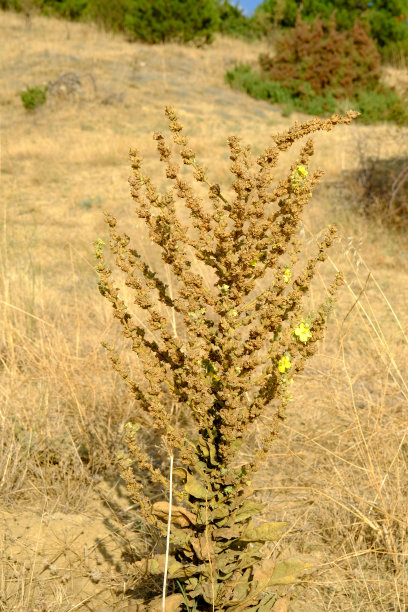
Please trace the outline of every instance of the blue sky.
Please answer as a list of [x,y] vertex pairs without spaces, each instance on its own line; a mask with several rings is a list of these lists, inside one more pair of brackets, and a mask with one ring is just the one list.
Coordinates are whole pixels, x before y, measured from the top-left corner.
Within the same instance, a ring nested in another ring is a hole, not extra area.
[[[258,4],[260,4],[262,0],[238,0],[238,3],[241,8],[243,8],[246,15],[250,15]],[[235,4],[235,2],[232,3]]]

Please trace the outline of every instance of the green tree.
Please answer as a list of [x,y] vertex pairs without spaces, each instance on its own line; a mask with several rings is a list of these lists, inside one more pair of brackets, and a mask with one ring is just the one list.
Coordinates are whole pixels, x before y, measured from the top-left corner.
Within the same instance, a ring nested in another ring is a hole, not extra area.
[[219,26],[219,31],[224,34],[231,36],[239,37],[249,39],[259,38],[268,33],[263,24],[264,20],[257,19],[257,16],[251,17],[247,17],[244,13],[242,8],[236,3],[233,4],[230,0],[217,0],[218,4]]
[[219,23],[219,15],[215,0],[131,0],[131,10],[125,14],[124,25],[125,29],[133,38],[151,43],[159,43],[173,40],[185,43],[195,40],[197,42],[211,42],[214,31],[218,29]]

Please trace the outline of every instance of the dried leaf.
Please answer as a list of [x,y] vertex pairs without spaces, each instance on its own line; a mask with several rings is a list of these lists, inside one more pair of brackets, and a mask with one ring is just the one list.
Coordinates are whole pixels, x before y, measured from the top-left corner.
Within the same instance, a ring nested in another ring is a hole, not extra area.
[[202,591],[203,597],[206,602],[210,604],[215,604],[215,603],[220,585],[219,583],[215,583],[214,580],[210,579],[201,585],[202,587]]
[[139,561],[134,564],[134,567],[141,572],[145,574],[149,574],[154,575],[159,574],[164,572],[165,555],[157,555],[153,558],[146,558]]
[[270,578],[274,571],[275,566],[275,562],[271,559],[265,559],[254,567],[252,583],[254,584],[254,588],[252,592],[261,593],[270,583]]
[[[189,527],[196,524],[196,516],[192,513],[182,507],[177,506],[173,506],[171,512],[171,522],[177,525],[182,528]],[[152,514],[156,516],[163,522],[168,523],[169,503],[164,501],[162,502],[156,502],[152,507]]]
[[187,477],[187,470],[184,468],[180,468],[175,468],[173,471],[173,476],[180,478],[183,482],[183,483],[186,481]]
[[184,582],[184,586],[186,590],[187,591],[195,590],[199,583],[199,579],[197,577],[193,576],[189,578]]
[[268,522],[261,525],[257,527],[254,527],[252,521],[251,521],[248,526],[244,533],[240,538],[241,540],[246,541],[276,541],[280,539],[284,530],[288,527],[288,523],[284,522]]
[[191,538],[190,543],[199,560],[208,560],[214,553],[214,547],[210,539],[204,535],[197,538]]
[[216,449],[215,445],[208,440],[201,440],[198,445],[201,450],[203,456],[210,459],[210,464],[215,467],[218,463],[216,456]]
[[210,443],[207,439],[206,444],[209,452],[210,462],[212,466],[216,466],[218,463],[216,456],[217,456],[216,452],[216,448],[214,444]]
[[[217,571],[221,571],[225,574],[231,573],[239,568],[239,558],[237,558],[237,551],[229,550],[228,549],[223,551],[223,554],[216,556],[215,561],[215,567]],[[223,579],[226,580],[226,578]]]
[[[277,599],[276,593],[270,593],[264,597],[258,604],[250,605],[249,603],[252,598],[248,598],[244,603],[241,602],[228,608],[230,612],[270,612],[273,608],[273,612],[275,612],[275,608],[274,603]],[[284,612],[284,609],[281,611]]]
[[[274,562],[268,558],[256,566],[253,571],[253,576],[251,581],[248,581],[249,576],[249,572],[247,571],[242,578],[239,584],[234,583],[234,599],[224,603],[224,606],[227,607],[235,612],[244,612],[249,609],[248,604],[256,602],[260,594],[268,585],[272,571],[273,572]],[[249,585],[249,590],[244,598],[242,597],[243,589],[247,587],[244,585]],[[228,583],[226,586],[228,589]]]
[[[288,612],[289,607],[290,599],[288,596],[284,596],[286,597],[279,598],[274,605],[273,610],[275,612]],[[258,612],[263,612],[263,610],[269,610],[269,608],[260,609],[262,608],[260,608]]]
[[303,560],[299,558],[294,558],[283,561],[277,561],[269,582],[269,585],[289,584],[296,582],[299,576],[305,573],[306,571],[315,566],[312,562]]
[[227,522],[228,518],[231,513],[231,509],[223,504],[219,504],[221,505],[217,505],[215,509],[211,511],[207,507],[203,507],[199,508],[197,516],[197,525],[205,525],[214,521],[217,521],[219,526],[220,525]]
[[194,564],[190,565],[184,565],[180,563],[174,559],[169,560],[168,570],[168,574],[169,578],[173,579],[190,577],[194,575],[200,574],[206,572],[207,569],[205,564],[198,565]]
[[[184,598],[182,594],[178,593],[167,596],[165,602],[165,608],[166,612],[178,612],[183,608],[181,607],[184,602]],[[148,608],[150,610],[153,612],[162,612],[162,597],[160,596],[151,601]]]

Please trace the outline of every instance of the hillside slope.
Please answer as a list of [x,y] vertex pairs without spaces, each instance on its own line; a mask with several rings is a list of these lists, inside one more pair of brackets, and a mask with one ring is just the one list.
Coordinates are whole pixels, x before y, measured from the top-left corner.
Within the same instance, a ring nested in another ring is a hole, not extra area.
[[[120,448],[124,423],[135,414],[135,407],[109,365],[99,342],[116,337],[110,314],[97,291],[92,242],[98,237],[106,238],[102,210],[109,209],[130,227],[147,257],[154,257],[139,222],[134,221],[127,180],[129,146],[136,146],[144,156],[146,168],[162,187],[166,182],[158,164],[152,132],[165,129],[164,105],[174,105],[200,160],[210,168],[211,179],[229,189],[227,135],[241,136],[257,153],[272,142],[271,136],[307,116],[282,117],[279,109],[230,89],[224,82],[224,72],[238,61],[254,63],[267,45],[220,38],[207,50],[170,44],[152,47],[102,32],[90,25],[1,13],[0,34],[6,42],[0,60],[2,238],[0,288],[0,353],[1,427],[0,488],[4,502],[0,515],[2,529],[0,611],[137,610],[129,598],[136,589],[131,562],[149,543],[120,481],[113,458]],[[347,283],[319,354],[295,386],[293,403],[281,437],[254,485],[268,506],[265,514],[294,525],[279,549],[315,558],[318,571],[297,589],[291,611],[404,610],[407,603],[406,556],[408,552],[404,523],[408,497],[406,428],[408,321],[406,306],[408,280],[406,240],[354,214],[341,195],[342,170],[358,170],[358,143],[386,158],[408,153],[408,127],[350,125],[315,136],[316,152],[312,165],[325,169],[325,183],[316,191],[302,234],[309,249],[318,233],[331,221],[339,225],[341,238],[312,297],[312,307],[335,265],[344,269]],[[67,73],[75,73],[83,88],[70,93],[66,86],[33,113],[25,111],[18,93],[27,86],[44,86]],[[285,173],[296,154],[294,150],[276,173]],[[145,443],[157,444],[153,431]],[[256,430],[250,444],[258,443]]]

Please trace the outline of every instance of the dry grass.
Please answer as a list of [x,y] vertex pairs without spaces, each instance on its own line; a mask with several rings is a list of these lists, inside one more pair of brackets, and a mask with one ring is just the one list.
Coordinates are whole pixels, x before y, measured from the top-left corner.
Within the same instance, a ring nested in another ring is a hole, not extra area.
[[[136,410],[121,383],[112,372],[99,342],[116,334],[107,308],[97,293],[92,247],[95,237],[104,238],[103,208],[134,224],[127,182],[129,145],[135,145],[145,153],[147,171],[160,180],[151,133],[164,126],[163,106],[175,105],[201,161],[211,168],[213,181],[223,182],[228,166],[225,137],[235,133],[260,149],[295,118],[283,119],[277,109],[228,89],[222,75],[236,60],[254,62],[263,45],[220,39],[208,50],[171,45],[152,47],[127,42],[87,26],[33,17],[28,25],[22,16],[2,13],[1,34],[9,43],[3,52],[0,103],[8,121],[3,123],[1,142],[1,184],[2,218],[0,300],[0,440],[1,534],[0,609],[25,611],[126,610],[133,579],[130,561],[150,543],[120,484],[113,458],[122,445],[122,428]],[[344,270],[349,286],[344,290],[323,346],[293,390],[295,399],[282,434],[256,484],[272,518],[292,521],[295,526],[281,546],[312,555],[319,563],[317,572],[298,588],[292,611],[327,610],[405,611],[408,602],[406,529],[408,444],[406,423],[408,343],[406,241],[354,216],[330,189],[321,188],[304,225],[306,240],[334,219],[344,238],[331,259]],[[351,125],[317,137],[315,164],[324,167],[329,183],[339,179],[341,171],[357,167],[356,139],[370,143],[380,139],[387,143],[386,157],[400,152],[408,130],[389,126],[366,127]],[[27,85],[41,85],[68,71],[95,77],[97,94],[86,99],[60,101],[29,114],[24,109],[17,93]],[[133,225],[148,256],[149,246],[138,226]],[[333,271],[328,264],[321,278],[322,285]]]

